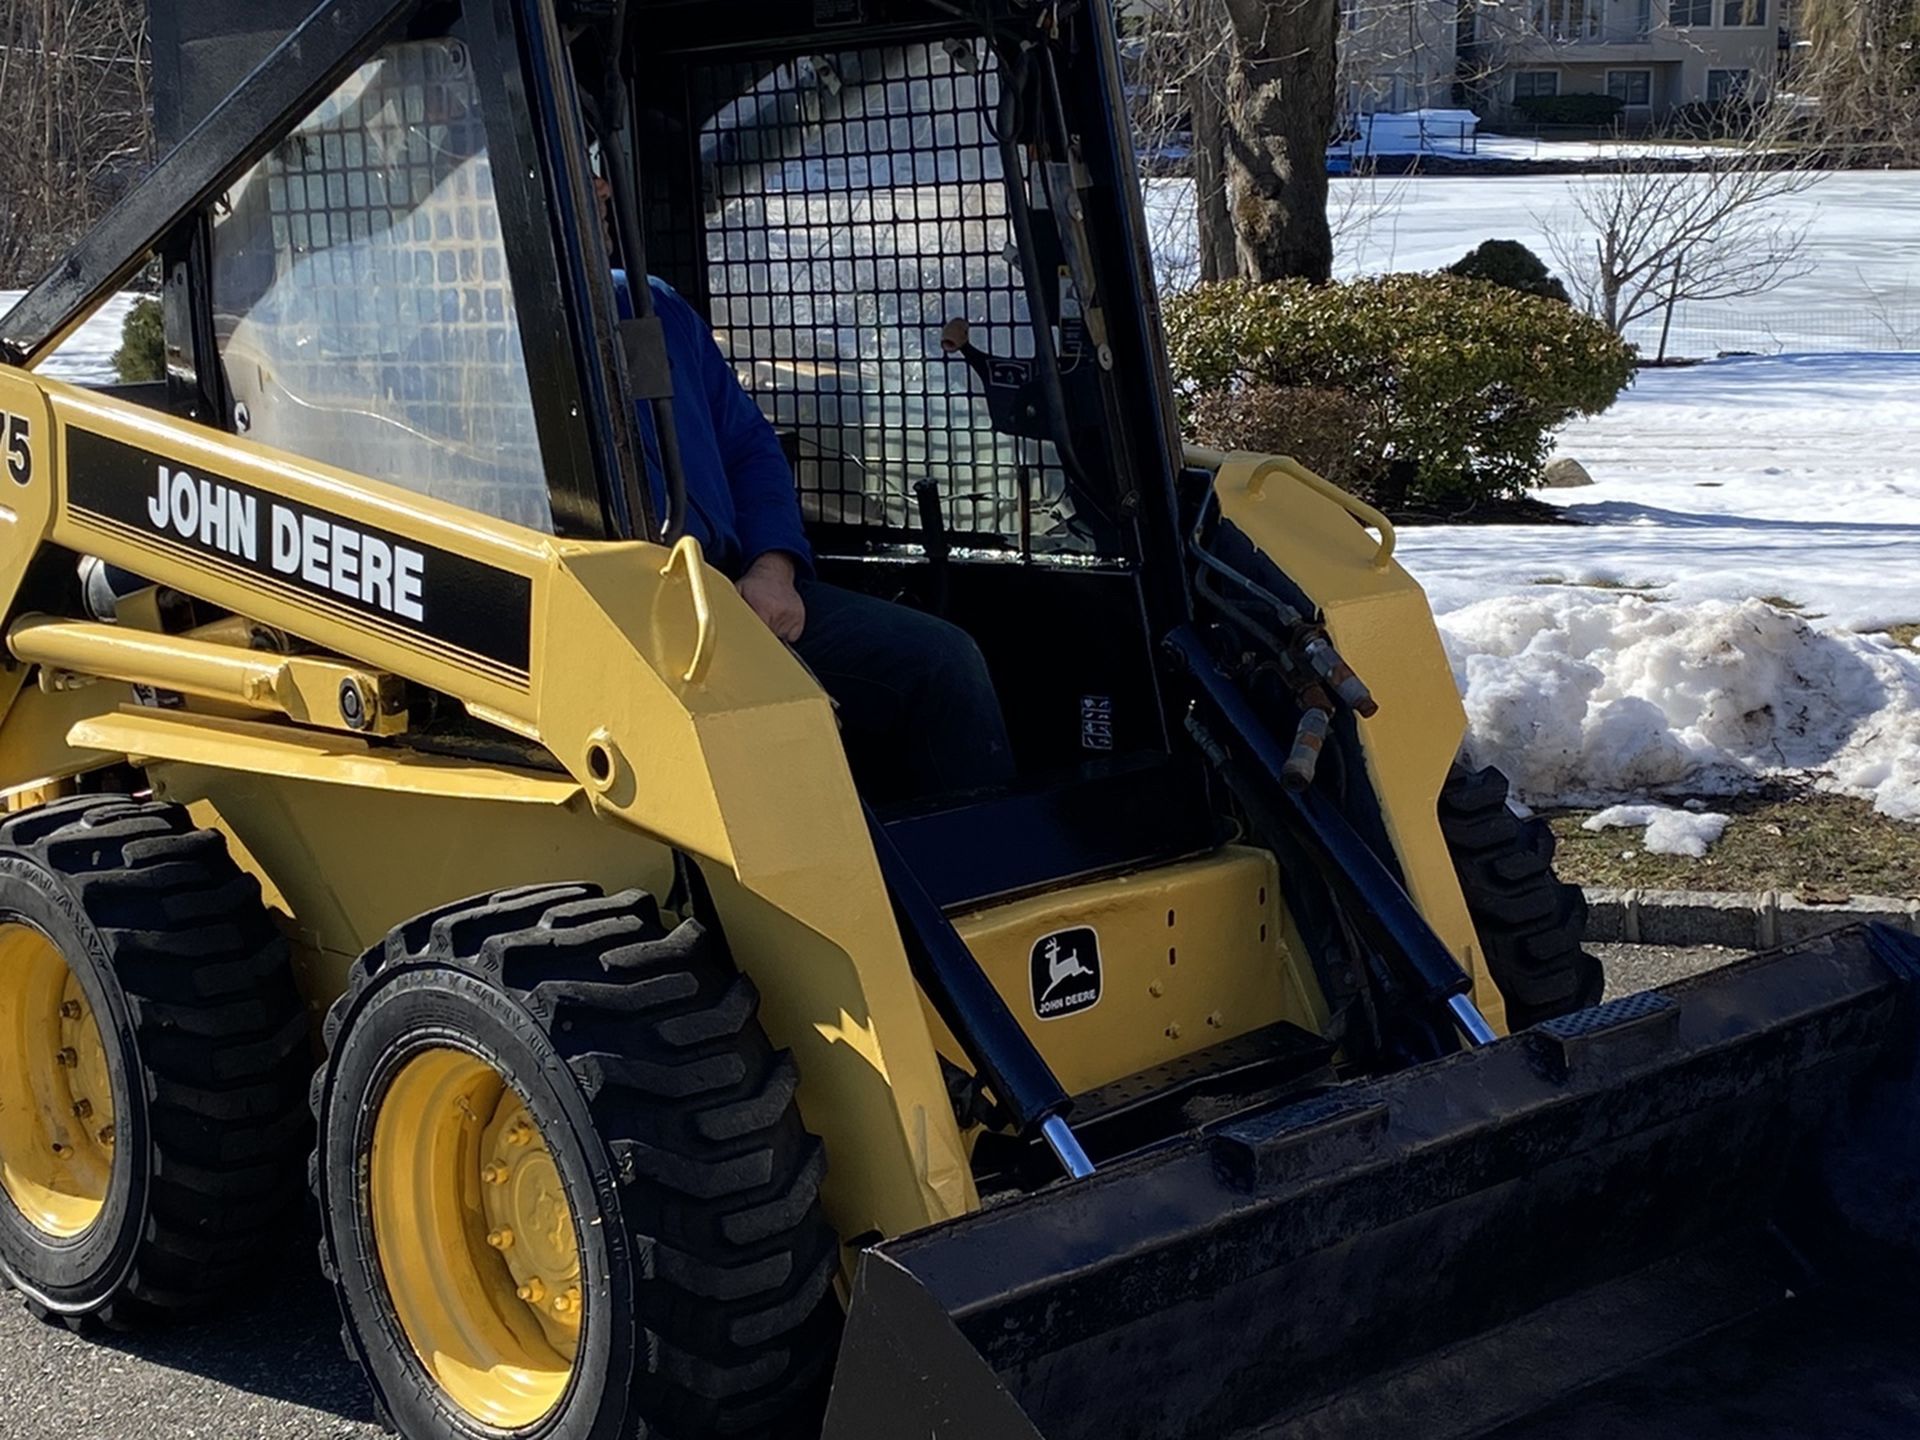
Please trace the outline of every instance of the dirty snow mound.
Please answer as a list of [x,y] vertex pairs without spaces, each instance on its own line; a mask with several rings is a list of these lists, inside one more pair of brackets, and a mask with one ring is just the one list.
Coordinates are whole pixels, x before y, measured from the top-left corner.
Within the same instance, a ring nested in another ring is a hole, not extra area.
[[1867,798],[1890,818],[1920,821],[1920,658],[1873,638],[1815,629],[1800,618],[1756,600],[1675,606],[1629,596],[1600,599],[1561,592],[1491,598],[1442,616],[1441,628],[1469,716],[1468,750],[1475,763],[1500,765],[1522,797],[1536,804],[1579,804],[1662,791],[1734,793],[1763,777],[1809,777],[1823,788]]
[[1646,827],[1642,846],[1648,853],[1699,858],[1722,836],[1731,819],[1725,814],[1693,811],[1652,804],[1630,805],[1611,806],[1588,818],[1581,828],[1595,832],[1614,827]]

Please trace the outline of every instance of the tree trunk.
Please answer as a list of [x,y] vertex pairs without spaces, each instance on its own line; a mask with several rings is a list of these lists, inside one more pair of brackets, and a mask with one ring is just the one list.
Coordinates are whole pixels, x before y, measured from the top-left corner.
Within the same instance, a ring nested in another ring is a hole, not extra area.
[[1197,200],[1199,279],[1208,284],[1237,276],[1236,242],[1227,188],[1224,115],[1226,76],[1225,56],[1217,40],[1225,19],[1211,0],[1201,0],[1197,7],[1196,42],[1210,46],[1210,53],[1196,63],[1185,84],[1191,117],[1193,145],[1192,166]]
[[1338,0],[1226,0],[1231,48],[1226,99],[1226,179],[1240,276],[1262,282],[1297,276],[1323,282],[1332,276],[1332,239],[1327,220],[1326,150],[1336,117]]

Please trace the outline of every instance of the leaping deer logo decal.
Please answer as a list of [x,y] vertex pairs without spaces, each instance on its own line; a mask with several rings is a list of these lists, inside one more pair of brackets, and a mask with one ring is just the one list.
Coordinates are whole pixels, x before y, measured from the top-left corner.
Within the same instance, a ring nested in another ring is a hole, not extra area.
[[1031,993],[1036,1015],[1043,1020],[1059,1019],[1089,1009],[1100,1000],[1102,989],[1101,960],[1097,935],[1091,927],[1082,926],[1054,932],[1035,941],[1030,952]]
[[1096,978],[1095,973],[1080,962],[1077,951],[1068,951],[1063,955],[1059,936],[1051,936],[1045,943],[1045,954],[1050,982],[1041,999],[1043,1004],[1054,995],[1061,985],[1074,978]]

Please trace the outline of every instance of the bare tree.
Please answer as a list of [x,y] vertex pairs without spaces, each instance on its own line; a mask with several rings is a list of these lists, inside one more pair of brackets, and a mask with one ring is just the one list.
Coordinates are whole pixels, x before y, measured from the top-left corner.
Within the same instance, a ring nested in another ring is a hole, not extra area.
[[1786,83],[1811,103],[1810,129],[1831,152],[1848,163],[1906,167],[1920,165],[1920,0],[1800,0],[1796,10],[1797,40]]
[[1711,150],[1690,169],[1648,156],[1624,160],[1616,173],[1581,177],[1569,183],[1567,207],[1544,222],[1550,249],[1577,301],[1619,333],[1657,316],[1661,322],[1658,357],[1664,358],[1675,310],[1680,304],[1730,300],[1760,295],[1808,272],[1805,223],[1790,218],[1780,203],[1822,179],[1798,144],[1789,108],[1772,104],[1756,108],[1735,142]]
[[0,149],[0,284],[18,285],[38,277],[119,196],[145,166],[151,151],[151,112],[144,0],[0,0],[0,133],[7,137]]

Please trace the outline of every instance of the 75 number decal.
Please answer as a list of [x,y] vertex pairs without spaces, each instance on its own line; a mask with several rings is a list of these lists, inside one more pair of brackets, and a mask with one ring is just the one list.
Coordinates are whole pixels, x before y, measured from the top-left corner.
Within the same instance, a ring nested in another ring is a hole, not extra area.
[[30,423],[27,417],[0,412],[0,457],[0,463],[4,463],[7,472],[16,483],[23,485],[30,483],[33,477],[33,464]]

